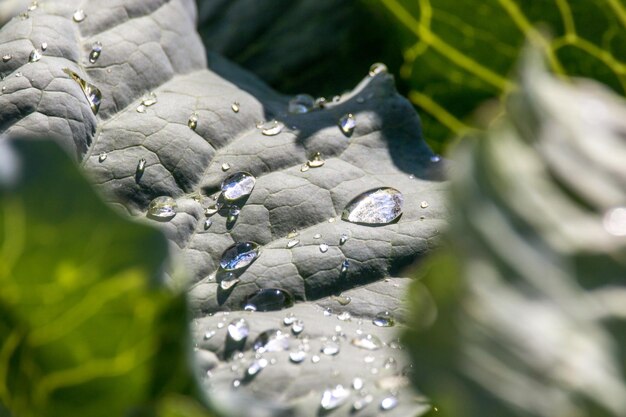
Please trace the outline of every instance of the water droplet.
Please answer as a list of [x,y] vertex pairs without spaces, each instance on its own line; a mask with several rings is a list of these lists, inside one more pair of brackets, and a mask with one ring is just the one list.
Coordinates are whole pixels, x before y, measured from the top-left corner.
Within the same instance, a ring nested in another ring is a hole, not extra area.
[[422,208],[426,208],[430,205],[429,204],[427,201],[423,201],[420,203],[420,207]]
[[299,235],[299,232],[297,230],[293,229],[287,234],[287,238],[291,239]]
[[98,111],[101,103],[101,99],[102,95],[98,88],[82,79],[78,74],[72,71],[68,68],[64,68],[63,71],[71,77],[74,81],[78,83],[82,90],[90,105],[90,107],[95,116]]
[[169,220],[173,218],[176,214],[177,204],[173,198],[168,196],[161,196],[152,200],[149,205],[148,210],[148,216],[152,218],[159,219]]
[[390,327],[394,326],[395,322],[395,320],[392,314],[388,311],[383,311],[375,315],[373,320],[373,324],[379,327]]
[[294,321],[292,325],[292,332],[296,335],[301,334],[304,329],[304,322],[300,319],[298,319]]
[[221,290],[227,291],[233,288],[240,282],[240,279],[232,277],[228,277],[228,279],[225,279],[227,278],[221,280],[219,285]]
[[209,331],[207,331],[204,335],[204,340],[208,340],[215,336],[216,332],[213,330]]
[[284,127],[284,124],[275,120],[263,123],[257,125],[257,128],[261,129],[261,133],[266,136],[273,136],[281,133]]
[[330,217],[328,221],[329,223],[333,223],[337,220],[333,217],[332,217],[331,218]]
[[240,342],[247,338],[249,334],[249,328],[248,324],[246,320],[242,318],[243,319],[238,319],[234,320],[229,324],[227,329],[229,337],[236,342]]
[[342,321],[351,321],[351,315],[348,311],[344,311],[337,316],[338,319]]
[[197,128],[198,120],[198,114],[195,112],[194,112],[189,116],[187,124],[190,129],[194,130]]
[[107,159],[108,155],[106,152],[102,152],[99,156],[100,157],[98,159],[100,163],[104,162]]
[[356,126],[356,121],[355,117],[351,114],[346,114],[340,118],[338,124],[342,132],[347,136],[351,136]]
[[300,241],[296,239],[292,240],[290,240],[287,244],[287,248],[292,248],[296,246],[300,243]]
[[301,350],[295,352],[291,352],[289,356],[291,362],[296,363],[301,363],[306,359],[307,353]]
[[29,62],[34,63],[32,62],[36,62],[40,60],[42,56],[40,52],[38,50],[34,49],[33,49],[30,54],[29,57]]
[[228,171],[231,167],[229,163],[227,162],[226,162],[221,165],[222,172],[223,171]]
[[315,105],[315,100],[312,96],[305,94],[299,94],[294,97],[289,101],[288,108],[288,112],[294,114],[302,114],[307,113],[314,109]]
[[372,77],[382,73],[387,73],[388,71],[387,66],[383,63],[376,63],[372,64],[369,70],[369,75]]
[[136,111],[139,113],[145,113],[146,109],[146,107],[142,104],[141,104],[137,106]]
[[308,160],[306,164],[311,168],[315,168],[323,166],[325,162],[322,158],[320,152],[316,152],[311,160]]
[[308,163],[304,163],[301,167],[301,169],[300,167],[301,172],[305,172],[309,170],[310,169],[310,165],[309,167]]
[[212,220],[210,219],[206,219],[204,222],[203,226],[204,230],[208,230],[211,226],[212,224]]
[[289,344],[290,336],[278,329],[271,329],[260,333],[253,343],[253,349],[259,353],[268,352],[277,352],[289,350]]
[[72,17],[75,22],[82,22],[86,17],[86,15],[83,9],[77,9],[74,13]]
[[140,113],[144,113],[146,110],[146,108],[151,106],[157,103],[157,97],[155,93],[154,92],[150,92],[149,94],[143,97],[141,102],[136,109],[136,111]]
[[352,408],[353,410],[358,411],[364,408],[368,405],[373,401],[373,396],[368,394],[364,397],[357,400],[353,403]]
[[222,195],[225,200],[234,201],[241,199],[250,195],[255,185],[256,181],[255,177],[249,173],[245,172],[236,172],[224,179],[221,185]]
[[342,213],[342,219],[353,223],[372,224],[386,224],[391,222],[398,218],[402,212],[402,207],[404,200],[403,196],[398,190],[388,187],[384,187],[367,191],[361,194],[350,201]]
[[38,7],[38,2],[36,1],[32,1],[30,5],[28,6],[27,10],[29,11],[33,11],[37,9]]
[[350,394],[342,385],[338,385],[334,388],[325,390],[322,396],[320,404],[322,408],[326,410],[330,410],[334,409],[338,407],[346,401]]
[[215,205],[212,206],[204,208],[204,213],[206,217],[212,216],[218,212],[220,208]]
[[233,380],[232,384],[233,388],[237,388],[240,387],[241,383],[241,381],[237,379],[236,379],[234,380]]
[[313,237],[315,239],[319,239],[323,236],[319,233],[316,233]]
[[311,358],[311,362],[315,364],[320,362],[321,359],[320,356],[316,355],[313,355]]
[[263,358],[256,360],[247,368],[246,373],[247,377],[251,377],[255,376],[260,372],[266,367],[267,367],[268,363],[267,359]]
[[339,95],[335,95],[332,100],[335,103],[337,103],[341,101],[341,96]]
[[47,42],[42,42],[41,45],[41,49],[42,51],[46,51],[48,46]]
[[145,171],[146,164],[146,160],[144,158],[140,158],[137,165],[136,170],[136,178],[137,180],[141,178],[141,177]]
[[244,310],[253,311],[276,311],[293,306],[294,300],[292,295],[288,291],[277,288],[264,288],[266,289],[261,289],[249,296],[245,302],[244,306]]
[[386,369],[395,369],[397,366],[397,362],[393,357],[389,357],[384,361],[383,366]]
[[340,235],[339,244],[342,245],[346,243],[348,239],[348,235],[344,233]]
[[322,344],[322,345],[320,350],[323,354],[331,356],[337,355],[340,351],[340,347],[339,344],[333,341],[327,341]]
[[332,314],[332,309],[330,308],[325,308],[323,313],[325,317],[330,317],[333,313]]
[[12,55],[10,54],[4,54],[2,57],[2,61],[5,62],[7,62],[11,60],[12,59]]
[[101,54],[103,46],[101,42],[97,41],[92,44],[91,50],[89,54],[89,62],[93,64],[97,61]]
[[364,384],[364,381],[360,378],[357,377],[353,379],[352,384],[352,388],[355,390],[359,391],[363,388]]
[[293,324],[296,319],[294,313],[289,313],[288,315],[283,318],[283,323],[285,326],[289,326]]
[[616,207],[618,208],[613,208],[607,211],[603,219],[603,225],[606,231],[610,234],[616,236],[626,236],[626,207]]
[[383,347],[383,344],[380,339],[376,336],[369,334],[365,335],[361,335],[356,337],[352,339],[351,343],[355,346],[367,350],[377,350]]
[[398,400],[395,396],[390,396],[383,399],[380,404],[380,408],[385,411],[391,410],[391,409],[395,408],[398,404]]
[[348,305],[351,301],[352,300],[351,297],[347,296],[340,295],[338,296],[331,296],[332,299],[338,303],[343,306]]
[[371,356],[367,355],[369,356],[364,357],[364,362],[368,364],[370,364],[374,362],[375,361],[375,357],[373,356]]
[[430,157],[430,162],[435,163],[437,163],[441,161],[441,157],[438,155],[434,155]]
[[349,259],[348,261],[347,259],[343,261],[341,265],[340,271],[342,274],[346,273],[350,265]]
[[22,75],[22,73],[21,72],[17,72],[15,75],[15,77],[21,77]]
[[325,253],[328,251],[328,247],[329,248],[327,244],[323,243],[319,245],[319,248],[320,252]]
[[232,103],[231,108],[234,113],[238,113],[240,110],[240,106],[239,102],[236,101]]
[[255,242],[238,242],[228,248],[224,251],[220,260],[220,268],[226,271],[232,271],[244,268],[248,266],[260,256],[260,248]]
[[314,103],[314,107],[319,108],[324,108],[326,104],[327,101],[325,97],[319,97],[317,98],[316,98]]

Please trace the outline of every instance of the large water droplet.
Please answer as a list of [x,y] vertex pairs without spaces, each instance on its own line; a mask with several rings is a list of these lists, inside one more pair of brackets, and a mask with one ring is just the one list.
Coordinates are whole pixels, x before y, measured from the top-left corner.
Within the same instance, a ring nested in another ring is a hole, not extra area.
[[91,52],[90,50],[89,57],[89,62],[93,64],[97,61],[101,54],[102,50],[103,47],[101,42],[97,41],[92,44]]
[[395,396],[390,396],[385,398],[381,401],[380,408],[385,411],[386,411],[390,410],[394,408],[398,405],[398,400]]
[[238,242],[233,245],[224,251],[220,260],[220,267],[226,271],[232,271],[249,266],[253,261],[257,259],[260,253],[260,248],[255,242]]
[[240,342],[247,338],[249,334],[249,328],[248,324],[246,320],[242,318],[243,319],[238,319],[234,320],[229,324],[227,329],[229,337],[236,342]]
[[29,62],[34,63],[32,62],[36,62],[40,60],[42,56],[40,52],[36,49],[33,49],[30,54],[29,57]]
[[257,124],[257,128],[261,129],[261,133],[266,136],[273,136],[281,133],[284,127],[284,124],[275,120],[271,121]]
[[253,349],[259,353],[268,352],[277,352],[289,350],[289,341],[290,337],[289,334],[285,333],[278,329],[271,329],[260,333],[253,343]]
[[320,404],[322,408],[326,410],[330,410],[334,409],[338,407],[346,401],[350,394],[348,390],[341,385],[338,385],[334,388],[325,390],[322,396]]
[[398,190],[388,187],[384,187],[366,191],[350,201],[342,213],[342,219],[353,223],[372,224],[386,224],[391,222],[398,218],[402,212],[402,207],[404,200],[403,196]]
[[375,63],[373,64],[372,64],[369,70],[369,75],[372,77],[382,73],[386,73],[389,71],[388,70],[387,66],[383,63]]
[[376,315],[373,320],[373,324],[379,327],[390,327],[394,326],[395,322],[395,320],[392,314],[388,311],[383,311],[376,314]]
[[297,320],[294,314],[295,313],[289,313],[288,315],[283,318],[283,324],[286,326],[290,326]]
[[295,352],[291,352],[289,356],[291,362],[296,363],[301,363],[306,359],[307,353],[304,351],[300,350]]
[[356,126],[356,121],[355,117],[351,114],[347,114],[340,118],[338,124],[342,132],[347,136],[351,136]]
[[161,220],[169,220],[173,218],[176,214],[177,204],[173,198],[168,196],[161,196],[152,200],[149,205],[148,212],[149,217]]
[[87,99],[90,105],[90,107],[95,116],[98,111],[101,103],[101,99],[102,95],[98,88],[82,79],[79,75],[68,68],[64,68],[63,71],[71,77],[74,81],[78,83]]
[[245,172],[236,172],[224,179],[221,185],[222,195],[225,200],[234,201],[249,196],[254,188],[256,180],[252,174]]
[[77,9],[74,13],[72,17],[74,21],[79,23],[83,21],[86,17],[86,15],[83,9]]
[[352,339],[351,344],[357,347],[367,350],[377,350],[383,347],[382,341],[376,336],[369,334],[365,335],[361,335],[356,337]]
[[311,95],[304,94],[297,95],[289,101],[288,112],[294,114],[302,114],[307,113],[314,109],[315,105],[315,100]]
[[340,348],[339,344],[334,341],[330,340],[332,341],[327,341],[322,344],[320,351],[326,355],[332,356],[336,355],[340,352]]
[[294,301],[292,296],[288,291],[277,288],[268,288],[264,289],[261,289],[249,296],[244,305],[244,309],[250,311],[276,311],[293,306]]
[[325,162],[323,158],[322,157],[320,152],[316,152],[313,157],[309,160],[307,161],[307,165],[311,168],[315,168],[323,166]]

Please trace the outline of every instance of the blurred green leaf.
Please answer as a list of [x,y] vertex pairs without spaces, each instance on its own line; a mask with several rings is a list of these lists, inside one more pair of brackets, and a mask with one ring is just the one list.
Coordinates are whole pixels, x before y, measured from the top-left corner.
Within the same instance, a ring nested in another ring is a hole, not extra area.
[[159,231],[122,218],[102,202],[66,155],[53,142],[33,141],[9,141],[4,137],[0,144],[0,297],[0,415],[6,407],[14,416],[120,416],[152,408],[154,401],[170,393],[190,393],[194,389],[185,353],[188,348],[187,314],[183,295],[174,295],[161,281],[163,263],[167,255],[166,240]]
[[[581,81],[575,86],[556,79],[530,60],[523,72],[519,90],[507,100],[507,116],[477,141],[463,143],[455,156],[456,166],[451,190],[454,213],[447,249],[430,263],[410,295],[413,306],[412,331],[405,336],[415,360],[415,382],[439,409],[438,416],[462,417],[495,416],[626,416],[626,285],[626,141],[626,102],[596,83]],[[424,286],[429,290],[438,308],[424,315],[431,303],[423,301]],[[434,325],[422,318],[436,315]]]
[[622,0],[594,0],[584,1],[566,0],[544,1],[489,0],[477,2],[458,0],[363,0],[375,10],[384,11],[389,18],[389,29],[394,32],[404,52],[404,63],[400,71],[401,77],[410,84],[409,98],[421,111],[425,136],[438,151],[455,135],[463,133],[475,126],[472,116],[480,104],[487,100],[496,99],[516,88],[516,83],[510,79],[509,75],[527,38],[544,51],[549,58],[551,68],[557,73],[596,78],[622,95],[626,90],[626,50],[623,46],[626,41],[626,2]]

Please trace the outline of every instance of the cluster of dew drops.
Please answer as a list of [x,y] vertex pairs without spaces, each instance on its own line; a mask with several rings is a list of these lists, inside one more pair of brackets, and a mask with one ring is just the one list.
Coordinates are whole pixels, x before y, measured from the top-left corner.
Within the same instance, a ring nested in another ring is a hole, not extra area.
[[[276,352],[290,349],[291,334],[299,338],[299,346],[289,354],[289,361],[294,364],[301,364],[309,358],[312,364],[320,362],[322,356],[335,356],[341,351],[341,339],[347,337],[338,324],[335,329],[335,335],[330,338],[323,338],[320,352],[311,352],[307,337],[299,337],[304,331],[305,323],[290,313],[282,320],[283,329],[270,329],[260,334],[253,343],[255,358],[245,369],[244,375],[233,382],[233,386],[237,387],[253,378],[276,359],[269,361],[261,355],[266,352]],[[341,215],[341,220],[365,226],[384,225],[395,221],[401,216],[404,199],[401,192],[391,187],[380,187],[360,193],[347,204]],[[255,186],[256,178],[248,172],[240,171],[226,176],[220,187],[220,191],[211,197],[212,203],[205,210],[206,219],[201,226],[206,230],[210,228],[213,215],[222,211],[226,213],[227,225],[234,225],[240,212]],[[239,282],[239,275],[261,255],[260,246],[253,242],[241,241],[227,248],[222,254],[215,277],[221,291],[231,291]],[[357,399],[352,403],[352,410],[358,411],[374,401],[374,397],[367,391],[363,378],[355,377],[349,386],[338,384],[323,391],[319,406],[327,411],[336,408],[347,402],[351,395],[350,387],[356,394]],[[287,290],[276,288],[263,288],[248,296],[243,306],[246,311],[275,311],[293,306],[294,298]],[[177,203],[171,196],[160,196],[150,202],[146,216],[157,221],[168,221],[176,217]],[[287,111],[291,114],[298,115],[323,110],[327,103],[326,99],[300,94],[289,100]],[[80,86],[94,114],[98,112],[103,95],[98,88],[85,80],[75,71],[64,67],[64,72]],[[218,328],[227,327],[227,337],[234,343],[244,343],[250,332],[247,321],[242,318],[234,320],[226,326],[224,320],[228,313],[224,313],[223,321],[218,324]],[[350,344],[358,348],[370,351],[381,349],[385,344],[377,336],[357,330],[356,336],[350,339]],[[284,124],[276,120],[256,123],[256,127],[264,136],[276,136],[284,130]],[[337,125],[341,132],[349,139],[357,126],[356,115],[349,113],[339,118]],[[153,91],[142,97],[136,109],[137,113],[144,113],[159,101]],[[325,162],[321,153],[317,152],[299,168],[302,172],[323,167]],[[395,325],[394,316],[386,310],[376,315],[372,321],[375,326],[388,327]],[[388,395],[380,401],[379,406],[382,411],[395,408],[398,403],[396,390],[391,386]],[[86,59],[91,64],[95,64],[103,52],[103,44],[99,41],[94,41]],[[39,47],[29,53],[29,63],[35,63],[41,60],[49,45],[43,41]],[[286,249],[292,249],[300,244],[298,231],[292,230],[287,236]],[[146,158],[140,158],[137,163],[135,179],[139,182],[146,169]],[[368,75],[374,77],[387,71],[385,64],[373,64]],[[190,129],[196,130],[199,122],[198,112],[193,112],[186,123]],[[78,9],[71,15],[74,22],[81,23],[88,17],[82,9]],[[40,5],[34,0],[26,11],[18,16],[26,20]],[[390,370],[396,366],[394,358],[390,357],[385,360],[383,367]],[[337,315],[337,319],[344,321],[353,320],[349,312],[345,311]],[[340,265],[340,273],[346,275],[350,264],[346,258]],[[344,306],[350,302],[350,297],[332,296],[339,303]],[[337,243],[340,247],[348,242],[348,233],[342,233]],[[318,244],[319,252],[326,253],[329,249],[329,244],[322,241]],[[232,102],[231,111],[238,114],[241,109],[240,102]],[[12,54],[4,53],[1,59],[4,64],[12,60]],[[212,330],[204,334],[205,341],[212,338],[216,332]],[[98,157],[100,164],[106,161],[107,153],[101,153]],[[224,172],[231,170],[229,163],[223,163],[221,167]],[[369,355],[364,358],[366,363],[373,363],[375,358]],[[244,359],[243,352],[235,352],[234,358]],[[322,235],[318,233],[313,236],[314,241],[322,239]],[[356,103],[363,103],[365,98],[357,96]],[[332,310],[326,309],[323,315],[332,316]],[[439,156],[434,156],[430,162],[439,162]],[[198,202],[205,201],[201,195],[197,197]],[[371,373],[378,373],[377,368],[371,368]],[[338,102],[341,97],[337,96],[332,101]],[[422,208],[428,205],[423,201]]]

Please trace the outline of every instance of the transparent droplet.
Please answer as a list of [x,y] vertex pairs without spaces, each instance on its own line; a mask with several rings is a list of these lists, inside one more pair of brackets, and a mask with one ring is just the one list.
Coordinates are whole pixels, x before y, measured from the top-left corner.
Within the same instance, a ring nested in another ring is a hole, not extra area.
[[301,172],[305,172],[309,170],[310,169],[310,165],[309,167],[308,163],[304,163],[301,167],[301,169],[300,167]]
[[15,77],[21,77],[22,75],[22,73],[21,72],[17,72],[15,75]]
[[315,364],[320,362],[321,359],[320,356],[316,355],[313,355],[311,358],[311,362]]
[[350,313],[348,311],[344,311],[337,316],[338,319],[342,321],[350,321],[352,317]]
[[260,254],[260,248],[255,242],[238,242],[228,248],[224,251],[220,260],[220,268],[226,271],[232,271],[244,268],[248,266],[257,259]]
[[316,233],[313,237],[315,239],[319,239],[323,236],[319,233]]
[[372,77],[382,73],[387,73],[388,71],[387,66],[383,63],[376,63],[372,64],[369,70],[369,75]]
[[355,377],[352,382],[352,388],[355,390],[359,391],[363,388],[364,384],[364,382],[361,378]]
[[161,196],[152,200],[149,205],[148,210],[148,216],[152,218],[169,220],[173,218],[176,214],[177,203],[172,197],[166,196]]
[[92,44],[91,50],[89,54],[89,62],[93,64],[97,61],[101,54],[103,46],[101,42],[97,41]]
[[222,196],[226,200],[231,201],[235,201],[250,195],[255,185],[256,181],[255,177],[251,174],[246,172],[236,172],[224,179],[221,185]]
[[610,234],[616,236],[626,236],[626,207],[616,207],[618,208],[613,208],[607,211],[603,219],[603,225],[606,231]]
[[42,51],[46,51],[48,47],[48,46],[47,42],[42,42],[41,45],[41,49]]
[[402,212],[402,207],[404,200],[402,193],[394,188],[386,187],[366,191],[350,201],[342,213],[342,219],[353,223],[370,224],[386,224],[391,222],[398,218]]
[[289,350],[289,344],[290,338],[289,334],[285,333],[278,329],[271,329],[260,333],[253,343],[253,349],[256,351],[261,353],[266,352],[277,352]]
[[301,363],[306,359],[307,353],[304,351],[300,350],[295,352],[291,352],[289,356],[291,362],[296,363]]
[[339,103],[337,102],[341,101],[341,96],[339,95],[335,95],[332,100],[335,103]]
[[340,352],[340,348],[339,344],[333,341],[327,341],[322,344],[322,345],[320,349],[321,352],[326,355],[332,356],[336,355]]
[[299,233],[296,229],[293,229],[287,234],[287,238],[291,239],[299,235]]
[[315,105],[315,100],[312,96],[305,94],[299,94],[294,97],[289,101],[288,108],[288,112],[294,114],[302,114],[307,113],[314,109]]
[[229,163],[227,162],[226,162],[221,165],[222,172],[223,171],[228,171],[231,167]]
[[30,5],[28,6],[27,10],[29,11],[33,11],[37,9],[38,7],[38,1],[32,1]]
[[288,315],[283,318],[283,324],[286,326],[291,326],[296,320],[294,313],[289,313]]
[[106,152],[102,152],[99,156],[98,160],[100,161],[98,162],[103,162],[107,159],[108,155]]
[[369,394],[357,400],[353,403],[352,408],[354,411],[358,411],[364,408],[368,405],[373,402],[373,396]]
[[204,230],[208,230],[211,226],[212,224],[212,220],[210,219],[206,219],[203,224],[203,226]]
[[137,165],[136,170],[136,177],[139,178],[142,176],[145,171],[146,163],[146,159],[142,158],[140,158]]
[[384,361],[383,366],[386,369],[395,369],[397,366],[397,362],[393,357],[389,357]]
[[316,98],[314,103],[314,107],[319,108],[324,108],[326,104],[327,101],[325,97],[319,97],[317,98]]
[[247,368],[246,373],[248,377],[252,377],[256,375],[260,372],[266,367],[267,367],[268,363],[267,359],[263,358],[256,360]]
[[347,272],[348,269],[350,265],[349,259],[348,261],[347,259],[343,261],[341,265],[340,271],[342,274]]
[[356,337],[352,339],[351,343],[355,346],[367,350],[377,350],[383,347],[383,344],[380,339],[376,336],[369,334],[365,335],[361,335]]
[[325,308],[323,313],[325,317],[330,317],[333,313],[331,308]]
[[373,320],[373,324],[379,327],[390,327],[394,326],[395,322],[395,320],[392,314],[388,311],[383,311],[375,315]]
[[296,335],[301,334],[304,329],[304,322],[300,319],[296,319],[292,325],[292,332]]
[[223,279],[221,280],[219,285],[221,290],[227,291],[234,287],[235,286],[240,282],[240,279],[236,278],[230,278],[229,276],[229,279]]
[[338,124],[342,132],[347,136],[351,136],[356,126],[356,121],[355,117],[351,114],[346,114],[340,118]]
[[429,204],[427,201],[423,201],[420,203],[420,207],[422,208],[426,208],[430,205]]
[[11,60],[12,59],[12,55],[10,54],[4,54],[2,57],[2,61],[5,62],[7,62]]
[[374,362],[375,361],[375,357],[373,356],[371,356],[367,355],[369,356],[364,357],[364,362],[368,364],[370,364]]
[[348,235],[344,233],[340,236],[339,244],[342,245],[346,243],[348,239]]
[[229,324],[227,329],[229,337],[236,342],[240,342],[247,338],[249,334],[249,328],[248,324],[246,320],[242,318],[243,319],[238,319],[234,320]]
[[142,104],[141,104],[137,106],[136,111],[139,113],[145,113],[146,109],[146,107]]
[[266,288],[259,290],[248,297],[243,306],[244,310],[253,311],[276,311],[293,306],[294,300],[292,295],[288,291],[277,288]]
[[216,332],[213,330],[209,331],[207,331],[204,335],[204,340],[208,340],[215,336]]
[[237,388],[240,387],[241,383],[241,381],[237,379],[236,379],[234,380],[233,380],[232,384],[233,388]]
[[331,410],[336,408],[343,404],[346,401],[350,394],[348,390],[341,385],[338,385],[334,388],[325,390],[322,396],[320,404],[324,410]]
[[292,248],[296,246],[300,243],[300,241],[296,239],[292,240],[290,240],[287,244],[287,248]]
[[281,133],[284,127],[284,124],[275,120],[267,122],[257,125],[258,128],[261,129],[261,133],[266,136],[273,136]]
[[390,396],[383,399],[380,404],[380,408],[385,411],[391,410],[391,409],[395,408],[398,404],[398,400],[395,396]]
[[82,79],[78,74],[72,71],[68,68],[64,68],[63,71],[71,77],[74,81],[78,83],[82,90],[90,105],[90,107],[95,116],[98,111],[101,103],[101,99],[102,95],[98,88]]
[[232,103],[231,108],[234,113],[238,113],[240,109],[240,105],[238,101],[237,103],[236,101]]
[[29,62],[34,63],[32,62],[36,62],[40,60],[42,56],[40,52],[36,49],[33,49],[30,54],[29,57]]
[[146,110],[146,108],[151,106],[157,103],[157,97],[155,93],[154,92],[150,92],[149,94],[143,97],[141,102],[136,109],[136,111],[140,113],[144,113]]
[[311,168],[315,168],[323,166],[325,162],[322,158],[320,152],[316,152],[311,160],[307,161],[307,165]]
[[77,9],[74,13],[72,17],[75,22],[82,22],[86,17],[86,15],[83,9]]
[[340,295],[336,296],[332,296],[331,298],[338,303],[343,306],[348,305],[351,301],[352,300],[351,297],[347,296]]
[[329,248],[327,244],[323,243],[319,245],[319,248],[320,252],[325,253],[327,252]]
[[195,112],[194,112],[189,116],[187,124],[190,129],[194,130],[197,128],[198,120],[198,114]]
[[433,163],[437,163],[441,161],[441,157],[438,155],[434,155],[430,157],[430,161]]

